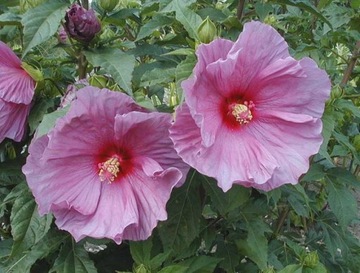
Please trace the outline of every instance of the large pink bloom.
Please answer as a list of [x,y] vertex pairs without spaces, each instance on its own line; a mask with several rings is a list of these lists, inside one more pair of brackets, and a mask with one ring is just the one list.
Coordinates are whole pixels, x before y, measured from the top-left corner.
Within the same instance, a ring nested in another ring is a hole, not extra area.
[[197,51],[198,61],[193,72],[193,77],[183,82],[186,103],[179,107],[176,112],[176,120],[170,132],[177,151],[184,161],[204,174],[216,178],[220,187],[225,191],[229,190],[234,183],[267,191],[287,183],[296,184],[300,176],[308,170],[310,156],[317,153],[322,142],[322,117],[325,102],[329,96],[331,84],[327,74],[318,68],[315,62],[308,58],[297,61],[289,55],[287,42],[271,27],[259,22],[251,22],[244,25],[244,30],[236,42],[218,39],[207,45],[200,45]]
[[126,95],[120,93],[93,87],[85,87],[77,92],[77,99],[73,101],[67,114],[56,122],[55,126],[49,133],[34,140],[29,147],[29,156],[23,170],[36,201],[41,215],[52,212],[56,219],[56,223],[59,228],[69,231],[77,241],[87,236],[98,238],[110,238],[119,244],[123,239],[136,240],[143,240],[149,237],[158,220],[165,220],[167,216],[165,207],[173,187],[184,180],[182,173],[189,169],[178,156],[169,137],[168,129],[171,125],[171,116],[165,113],[147,112]]
[[24,134],[27,117],[30,109],[30,104],[34,94],[35,86],[35,82],[27,72],[21,66],[21,61],[9,47],[4,43],[0,41],[0,119],[0,142],[4,140],[6,137],[20,142]]

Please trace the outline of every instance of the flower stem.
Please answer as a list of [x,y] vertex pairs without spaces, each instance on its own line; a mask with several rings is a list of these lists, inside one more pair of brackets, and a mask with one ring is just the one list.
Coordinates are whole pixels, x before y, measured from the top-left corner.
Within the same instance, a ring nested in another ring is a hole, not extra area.
[[356,62],[358,57],[359,57],[360,51],[360,40],[358,41],[357,41],[356,45],[351,57],[350,58],[348,65],[344,72],[344,74],[342,80],[340,84],[341,87],[344,87],[347,83],[348,82],[355,67]]
[[276,237],[279,233],[282,228],[287,217],[290,210],[289,207],[287,207],[283,209],[280,215],[276,224],[276,228],[273,234],[274,237]]
[[237,8],[237,19],[240,21],[242,17],[245,4],[246,0],[239,0],[239,2]]
[[81,52],[79,55],[78,60],[78,71],[79,79],[83,79],[86,78],[86,73],[88,62],[86,59],[85,55]]

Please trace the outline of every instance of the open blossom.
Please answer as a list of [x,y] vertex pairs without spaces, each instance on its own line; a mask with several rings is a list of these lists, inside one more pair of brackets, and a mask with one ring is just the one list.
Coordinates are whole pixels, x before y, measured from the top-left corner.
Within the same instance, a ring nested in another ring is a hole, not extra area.
[[297,61],[289,55],[287,42],[271,27],[259,22],[251,22],[244,25],[244,29],[236,42],[222,39],[218,39],[207,45],[200,45],[197,51],[198,61],[193,72],[193,76],[182,83],[185,94],[185,103],[177,109],[175,122],[170,132],[177,151],[184,161],[205,175],[216,178],[220,187],[225,191],[229,190],[234,183],[267,191],[287,183],[296,184],[300,176],[309,169],[309,156],[317,153],[322,142],[322,126],[321,117],[323,113],[325,102],[329,96],[331,84],[327,75],[323,70],[319,69],[314,61],[308,58]]
[[77,92],[77,98],[71,103],[70,108],[65,116],[57,120],[55,127],[47,134],[33,140],[29,148],[29,155],[23,171],[37,203],[41,215],[52,212],[56,219],[56,223],[59,228],[70,232],[77,241],[87,236],[98,238],[109,238],[118,243],[125,239],[134,240],[143,240],[148,238],[159,220],[165,220],[167,216],[165,207],[173,187],[182,183],[188,167],[178,156],[169,137],[168,129],[171,125],[171,115],[166,113],[148,112],[139,106],[129,97],[121,93],[93,87],[85,87]]
[[30,104],[34,95],[35,86],[35,82],[29,74],[23,69],[21,60],[16,55],[6,44],[0,41],[0,119],[0,142],[7,138],[12,139],[16,141],[20,141],[24,135],[26,122],[30,109]]
[[101,29],[101,26],[99,21],[95,14],[94,10],[92,9],[87,10],[81,6],[77,4],[73,4],[66,14],[65,19],[65,28],[69,35],[73,38],[81,42],[90,42]]

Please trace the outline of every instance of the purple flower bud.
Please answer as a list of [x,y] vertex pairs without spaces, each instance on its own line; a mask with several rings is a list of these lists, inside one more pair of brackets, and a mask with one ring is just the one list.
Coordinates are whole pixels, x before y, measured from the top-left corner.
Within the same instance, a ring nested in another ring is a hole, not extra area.
[[58,31],[58,39],[59,43],[63,44],[67,44],[66,43],[68,39],[68,36],[64,28],[61,26]]
[[92,9],[88,10],[84,9],[84,8],[77,4],[73,4],[66,14],[65,19],[65,28],[69,35],[73,38],[81,42],[89,43],[94,37],[96,33],[97,33],[101,30],[101,26],[99,21]]

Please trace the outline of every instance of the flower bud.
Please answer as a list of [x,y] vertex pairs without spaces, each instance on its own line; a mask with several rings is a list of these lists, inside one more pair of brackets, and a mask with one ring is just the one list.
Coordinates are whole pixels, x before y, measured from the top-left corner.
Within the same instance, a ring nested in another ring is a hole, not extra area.
[[209,43],[217,37],[217,30],[215,24],[207,17],[200,25],[197,31],[198,33],[199,38],[202,43]]
[[105,76],[101,75],[94,75],[89,78],[89,84],[96,87],[101,88],[107,88],[108,80]]
[[303,261],[303,264],[307,267],[313,268],[317,266],[319,262],[319,258],[317,252],[315,251],[313,251],[307,254],[306,255]]
[[66,44],[67,40],[68,40],[68,36],[64,28],[61,26],[58,31],[58,40],[60,44]]
[[343,93],[343,89],[338,85],[337,85],[333,87],[331,91],[330,98],[333,100],[338,99],[342,97],[344,92]]
[[65,29],[71,38],[73,38],[81,42],[88,43],[94,38],[95,34],[101,30],[101,26],[99,21],[95,14],[94,10],[91,9],[87,10],[77,4],[73,4],[66,14],[65,19]]
[[98,5],[104,10],[108,12],[109,12],[113,11],[116,6],[118,3],[118,1],[114,0],[97,0]]

